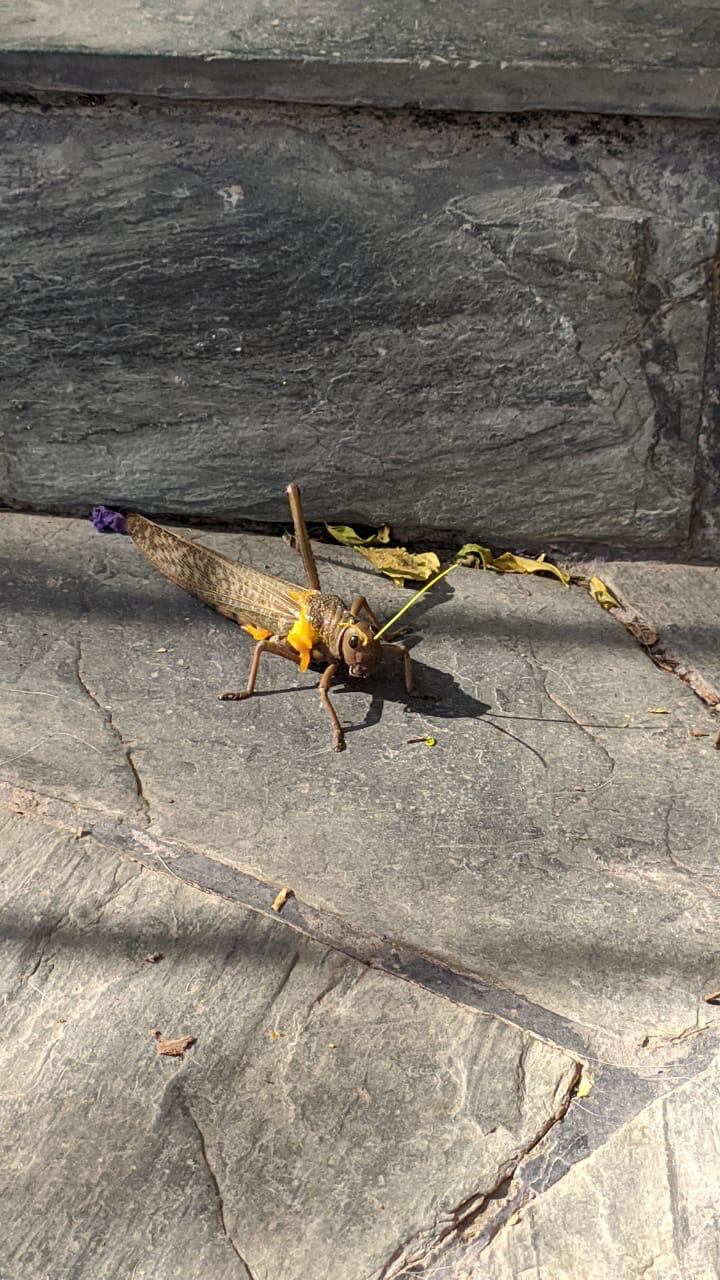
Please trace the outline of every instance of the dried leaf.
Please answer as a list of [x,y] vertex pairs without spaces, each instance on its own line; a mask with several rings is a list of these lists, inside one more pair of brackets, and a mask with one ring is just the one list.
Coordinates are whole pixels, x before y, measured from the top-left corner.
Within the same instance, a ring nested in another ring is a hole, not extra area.
[[361,537],[352,527],[343,525],[325,525],[326,530],[335,540],[344,545],[351,547],[370,546],[378,543],[387,544],[390,538],[390,529],[389,525],[383,525],[374,533],[365,538]]
[[[657,644],[659,638],[656,630],[638,618],[628,617],[621,618],[626,628],[630,633],[643,647],[651,648]],[[652,659],[662,666],[662,664],[657,656]],[[666,667],[665,669],[669,670],[672,668]]]
[[187,1050],[196,1042],[196,1037],[189,1035],[174,1039],[167,1039],[163,1037],[160,1031],[154,1029],[150,1033],[156,1040],[156,1046],[158,1054],[164,1056],[182,1057]]
[[482,563],[483,568],[486,569],[492,565],[493,559],[493,552],[488,548],[475,543],[466,543],[458,552],[456,558],[459,560],[472,560],[479,559]]
[[659,707],[647,707],[647,713],[655,715],[665,715],[670,714],[669,710],[665,708]]
[[436,554],[432,552],[411,555],[405,548],[369,548],[358,546],[357,551],[372,564],[374,568],[390,577],[397,585],[401,585],[405,579],[424,581],[433,576],[440,568],[440,562]]
[[529,574],[540,572],[550,573],[558,578],[566,587],[570,585],[571,578],[570,574],[542,558],[534,559],[506,552],[493,558],[490,567],[500,572]]
[[294,891],[288,885],[284,885],[272,903],[272,910],[277,913],[281,912],[283,908],[289,899],[294,896]]
[[588,589],[593,599],[603,608],[607,610],[620,607],[619,603],[599,577],[594,576],[589,579]]
[[576,1097],[579,1098],[587,1097],[590,1093],[593,1087],[593,1078],[590,1072],[584,1069],[576,1091]]
[[704,1002],[711,1004],[716,1004],[720,1003],[720,989],[715,989],[707,993],[703,998]]

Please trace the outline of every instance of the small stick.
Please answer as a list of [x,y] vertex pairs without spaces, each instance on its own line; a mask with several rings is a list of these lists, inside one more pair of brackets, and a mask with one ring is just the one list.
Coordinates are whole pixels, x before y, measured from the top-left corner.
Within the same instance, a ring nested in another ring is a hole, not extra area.
[[294,525],[296,545],[303,561],[308,584],[311,590],[317,591],[321,590],[318,572],[305,521],[301,503],[301,496],[299,488],[294,482],[287,486],[287,494]]

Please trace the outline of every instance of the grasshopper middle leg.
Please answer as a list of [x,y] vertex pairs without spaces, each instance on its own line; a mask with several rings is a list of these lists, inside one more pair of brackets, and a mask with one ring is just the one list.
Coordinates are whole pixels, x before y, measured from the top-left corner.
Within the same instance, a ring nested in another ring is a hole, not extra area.
[[298,654],[285,641],[282,637],[274,636],[257,642],[253,654],[246,689],[238,692],[227,691],[220,694],[218,699],[226,701],[239,701],[251,697],[254,693],[261,657],[264,652],[272,653],[276,655],[298,663]]

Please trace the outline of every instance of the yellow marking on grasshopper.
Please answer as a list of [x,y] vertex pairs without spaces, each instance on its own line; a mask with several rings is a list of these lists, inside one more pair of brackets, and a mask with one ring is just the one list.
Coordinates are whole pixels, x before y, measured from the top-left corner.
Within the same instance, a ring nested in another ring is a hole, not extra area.
[[313,627],[306,615],[303,608],[286,637],[286,641],[300,654],[299,668],[301,672],[307,671],[312,655],[313,649],[322,638]]
[[254,626],[250,624],[243,624],[242,629],[246,631],[254,640],[261,641],[271,636],[272,632],[266,629]]

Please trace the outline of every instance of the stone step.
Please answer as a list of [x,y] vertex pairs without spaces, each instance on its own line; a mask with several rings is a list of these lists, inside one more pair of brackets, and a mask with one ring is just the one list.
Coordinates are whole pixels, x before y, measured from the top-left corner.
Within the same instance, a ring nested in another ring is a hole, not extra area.
[[174,98],[211,98],[324,103],[469,111],[533,111],[542,109],[658,115],[717,117],[720,111],[716,86],[720,57],[720,20],[715,5],[616,0],[593,6],[554,0],[539,6],[508,6],[504,0],[450,0],[442,4],[411,0],[400,5],[378,0],[305,6],[289,3],[262,5],[219,0],[171,7],[159,0],[96,0],[91,4],[49,6],[41,0],[11,0],[5,5],[0,57],[0,82],[12,90],[117,93]]

